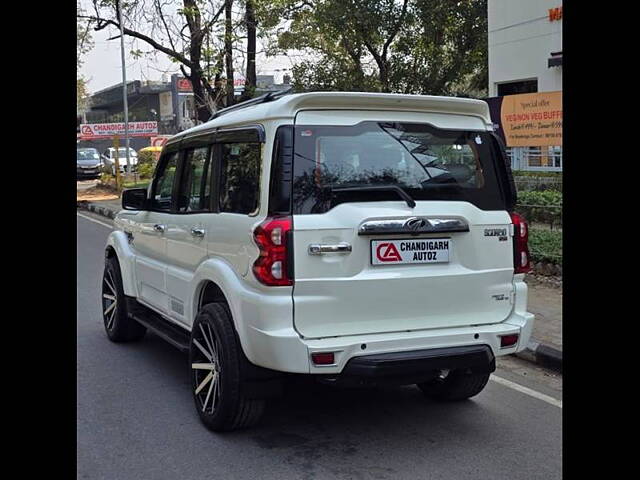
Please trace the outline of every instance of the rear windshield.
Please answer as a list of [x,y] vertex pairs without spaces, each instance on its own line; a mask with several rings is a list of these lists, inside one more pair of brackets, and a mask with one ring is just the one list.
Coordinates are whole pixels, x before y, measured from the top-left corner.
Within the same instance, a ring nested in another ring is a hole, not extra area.
[[402,200],[394,191],[366,191],[369,186],[397,186],[403,189],[416,201],[429,200],[467,201],[484,210],[506,210],[502,191],[499,184],[500,172],[496,171],[503,162],[489,133],[476,131],[442,130],[427,124],[365,121],[353,126],[327,126],[299,125],[295,127],[294,151],[293,212],[298,214],[323,213],[341,203],[365,201]]

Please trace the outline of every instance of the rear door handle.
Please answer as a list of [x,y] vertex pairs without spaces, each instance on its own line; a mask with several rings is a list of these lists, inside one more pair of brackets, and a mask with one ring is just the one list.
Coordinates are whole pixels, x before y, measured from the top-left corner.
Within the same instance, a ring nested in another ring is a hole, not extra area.
[[162,224],[154,224],[153,228],[155,232],[163,233],[165,230],[166,226]]
[[191,235],[195,237],[204,237],[205,235],[205,230],[201,228],[197,227],[192,227],[190,231],[191,231]]
[[349,253],[353,250],[351,244],[344,242],[337,244],[310,244],[308,248],[308,253],[311,255],[320,255],[330,253]]

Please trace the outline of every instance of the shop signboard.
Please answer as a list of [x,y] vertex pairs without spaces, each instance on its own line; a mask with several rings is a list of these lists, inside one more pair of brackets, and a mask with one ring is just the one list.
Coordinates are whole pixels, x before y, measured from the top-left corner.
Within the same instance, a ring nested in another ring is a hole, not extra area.
[[150,146],[155,147],[163,147],[167,141],[171,138],[171,135],[160,135],[158,136],[154,136],[150,138]]
[[[120,138],[124,137],[125,131],[125,125],[123,121],[118,123],[80,124],[80,138],[83,140],[110,139],[116,137]],[[129,122],[128,128],[129,132],[129,137],[149,137],[158,135],[158,126],[156,121],[145,121],[143,122]]]
[[550,146],[562,146],[562,91],[554,91],[494,97],[487,99],[489,106],[493,123],[496,127],[496,131],[503,139],[507,147]]

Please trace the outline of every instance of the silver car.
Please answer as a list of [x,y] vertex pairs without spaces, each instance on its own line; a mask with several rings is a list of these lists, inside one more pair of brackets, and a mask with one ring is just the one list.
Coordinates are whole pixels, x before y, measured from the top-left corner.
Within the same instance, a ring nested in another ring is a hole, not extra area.
[[77,178],[99,178],[101,171],[102,163],[99,155],[97,149],[93,148],[77,148]]

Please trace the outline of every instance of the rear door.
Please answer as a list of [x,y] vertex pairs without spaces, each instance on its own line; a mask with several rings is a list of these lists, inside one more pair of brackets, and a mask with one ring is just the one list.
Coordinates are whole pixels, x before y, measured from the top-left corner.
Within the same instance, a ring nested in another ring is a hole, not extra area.
[[[509,216],[500,184],[500,158],[480,118],[417,114],[416,112],[299,112],[294,133],[294,172],[293,191],[295,327],[301,335],[312,338],[487,324],[504,321],[512,309],[513,250]],[[399,187],[412,198],[403,200],[394,187]]]

